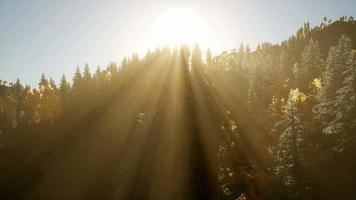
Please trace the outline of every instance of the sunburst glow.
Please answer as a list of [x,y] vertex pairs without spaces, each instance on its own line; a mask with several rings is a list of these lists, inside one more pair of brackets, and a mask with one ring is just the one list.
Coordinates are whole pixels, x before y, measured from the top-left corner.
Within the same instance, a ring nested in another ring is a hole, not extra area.
[[176,8],[165,11],[161,14],[156,21],[154,25],[152,36],[155,44],[162,45],[167,45],[176,46],[180,44],[186,44],[191,45],[196,43],[203,44],[206,42],[207,29],[203,18],[196,13],[190,10],[183,8]]

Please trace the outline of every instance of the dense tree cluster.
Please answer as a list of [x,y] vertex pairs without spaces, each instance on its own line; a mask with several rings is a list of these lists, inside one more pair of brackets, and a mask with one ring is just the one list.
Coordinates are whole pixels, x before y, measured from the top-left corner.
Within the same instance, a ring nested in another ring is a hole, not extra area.
[[170,199],[305,199],[352,199],[356,197],[354,189],[356,182],[356,111],[356,22],[350,17],[343,17],[334,23],[327,19],[319,26],[313,28],[307,23],[293,36],[279,44],[262,43],[253,52],[247,45],[213,56],[209,50],[204,54],[197,45],[191,50],[186,46],[171,49],[166,47],[150,51],[141,59],[135,54],[130,58],[124,58],[121,64],[111,63],[104,69],[98,66],[93,75],[88,65],[76,69],[72,81],[67,81],[64,74],[58,86],[52,79],[41,76],[38,88],[24,87],[18,79],[15,83],[0,82],[0,195],[6,199]]

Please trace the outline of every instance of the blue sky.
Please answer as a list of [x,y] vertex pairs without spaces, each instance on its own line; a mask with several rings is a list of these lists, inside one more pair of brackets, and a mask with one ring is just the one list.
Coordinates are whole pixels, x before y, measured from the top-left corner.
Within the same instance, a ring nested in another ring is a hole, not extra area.
[[301,0],[297,1],[281,0],[189,0],[154,0],[150,1],[128,0],[28,0],[0,0],[0,79],[4,80],[13,81],[18,77],[26,84],[36,85],[42,72],[58,80],[63,72],[70,78],[76,66],[82,66],[87,62],[93,70],[98,65],[104,66],[112,61],[119,63],[124,56],[129,56],[136,52],[143,54],[150,46],[148,32],[161,13],[171,8],[182,7],[192,10],[204,19],[213,36],[208,46],[215,52],[238,47],[241,42],[247,43],[254,47],[258,43],[267,41],[275,43],[285,39],[296,31],[305,21],[309,21],[313,26],[319,24],[324,16],[337,20],[341,15],[349,15],[356,16],[356,0]]

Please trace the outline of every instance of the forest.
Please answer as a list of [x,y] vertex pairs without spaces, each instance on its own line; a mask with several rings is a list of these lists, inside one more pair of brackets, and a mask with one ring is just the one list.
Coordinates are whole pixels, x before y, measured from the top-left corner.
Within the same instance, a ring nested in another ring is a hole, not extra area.
[[307,22],[293,35],[278,44],[262,43],[252,51],[247,44],[213,55],[209,50],[203,52],[198,45],[192,48],[185,45],[175,48],[167,46],[147,51],[146,56],[140,57],[136,54],[124,58],[121,63],[112,62],[105,67],[98,66],[94,72],[88,64],[77,68],[72,78],[63,77],[58,84],[51,78],[42,75],[37,87],[24,86],[19,78],[16,82],[0,81],[0,199],[202,199],[250,200],[279,199],[356,199],[356,20],[346,16],[334,21],[326,19],[319,25],[312,28]]

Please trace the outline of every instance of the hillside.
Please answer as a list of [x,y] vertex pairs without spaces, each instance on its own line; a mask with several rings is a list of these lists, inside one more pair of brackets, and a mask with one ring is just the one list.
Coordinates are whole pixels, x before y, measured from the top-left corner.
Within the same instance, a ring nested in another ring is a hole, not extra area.
[[192,49],[184,45],[173,49],[165,47],[150,51],[141,59],[136,54],[120,63],[111,63],[92,72],[88,64],[82,69],[78,67],[71,82],[64,75],[59,84],[42,75],[37,89],[22,85],[20,80],[14,83],[0,81],[0,199],[232,199],[356,199],[356,161],[354,153],[356,149],[356,20],[344,17],[339,20],[311,28],[307,23],[292,36],[278,44],[262,43],[252,52],[248,45],[213,56],[209,50],[205,54],[197,45]]

